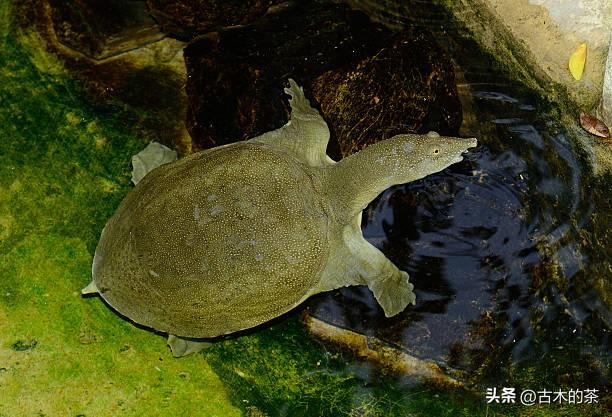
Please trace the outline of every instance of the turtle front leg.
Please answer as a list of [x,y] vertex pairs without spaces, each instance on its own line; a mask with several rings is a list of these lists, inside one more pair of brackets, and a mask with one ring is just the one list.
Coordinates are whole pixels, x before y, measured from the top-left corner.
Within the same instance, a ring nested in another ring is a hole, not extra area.
[[377,249],[373,247],[371,247],[379,253],[378,257],[373,259],[378,263],[380,269],[375,273],[365,276],[364,278],[369,288],[384,311],[386,317],[391,317],[401,312],[406,308],[408,304],[416,305],[416,297],[413,291],[413,286],[409,281],[409,277],[406,272],[400,270],[394,265]]
[[416,298],[413,290],[413,286],[409,281],[409,277],[407,273],[397,268],[383,253],[360,236],[362,242],[359,242],[356,262],[358,262],[357,268],[361,279],[373,293],[378,303],[382,308],[386,317],[391,317],[401,312],[406,308],[408,304],[416,304]]
[[177,160],[177,152],[157,142],[151,142],[147,147],[132,157],[132,164],[133,168],[132,173],[132,181],[135,185],[151,171],[159,166]]
[[361,215],[360,213],[350,225],[345,226],[339,242],[335,242],[332,246],[337,249],[331,255],[319,285],[312,291],[311,295],[321,292],[352,285],[367,285],[384,311],[386,317],[391,317],[403,311],[409,304],[416,304],[416,298],[407,273],[398,269],[382,252],[368,242],[363,236],[360,229]]

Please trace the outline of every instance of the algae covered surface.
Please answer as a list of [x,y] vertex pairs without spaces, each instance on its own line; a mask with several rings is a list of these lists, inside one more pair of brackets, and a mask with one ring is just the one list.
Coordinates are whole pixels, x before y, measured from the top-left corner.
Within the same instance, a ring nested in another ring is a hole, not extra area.
[[586,408],[549,406],[528,408],[502,405],[488,407],[481,393],[459,389],[407,384],[400,377],[358,361],[349,354],[311,340],[295,315],[248,334],[220,342],[204,353],[173,360],[162,336],[137,327],[116,314],[97,298],[83,298],[78,291],[89,283],[92,257],[102,227],[130,188],[130,158],[153,138],[139,136],[129,122],[135,115],[121,105],[95,106],[54,56],[46,53],[37,33],[20,29],[12,19],[12,4],[6,0],[0,0],[0,416],[210,416],[449,416],[506,415],[553,416],[604,415],[605,410],[594,404]]
[[1,47],[0,62],[0,397],[0,416],[136,415],[187,415],[236,416],[241,414],[229,401],[224,387],[208,364],[198,357],[173,362],[167,355],[163,338],[136,328],[118,317],[101,303],[81,298],[79,290],[89,280],[91,257],[101,227],[129,188],[129,154],[141,148],[146,141],[118,128],[116,118],[109,108],[103,115],[86,103],[62,69],[61,64],[37,48],[36,34],[19,32],[10,22],[10,3],[2,1],[0,13]]

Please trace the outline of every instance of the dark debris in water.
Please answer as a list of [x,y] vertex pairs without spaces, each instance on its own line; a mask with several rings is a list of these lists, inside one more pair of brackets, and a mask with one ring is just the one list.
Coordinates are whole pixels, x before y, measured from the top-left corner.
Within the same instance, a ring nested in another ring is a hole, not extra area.
[[35,348],[37,346],[38,342],[35,340],[28,340],[30,341],[22,340],[18,340],[12,344],[11,347],[14,351],[18,351],[21,352],[31,350]]

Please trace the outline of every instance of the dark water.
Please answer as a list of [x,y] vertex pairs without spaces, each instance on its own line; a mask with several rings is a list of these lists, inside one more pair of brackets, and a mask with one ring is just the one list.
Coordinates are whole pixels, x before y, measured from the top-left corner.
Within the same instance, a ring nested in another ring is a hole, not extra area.
[[458,85],[463,98],[464,122],[460,135],[478,137],[479,147],[471,149],[464,161],[423,180],[389,189],[366,209],[362,226],[364,236],[411,276],[418,302],[396,317],[387,320],[367,287],[351,287],[323,295],[309,306],[313,315],[333,324],[379,338],[419,358],[432,360],[450,369],[464,370],[463,378],[473,381],[507,381],[512,368],[523,366],[546,371],[545,383],[605,384],[609,364],[611,315],[595,282],[605,278],[591,273],[589,261],[602,248],[588,247],[589,221],[597,206],[586,156],[559,122],[555,107],[509,79],[495,64],[495,59],[483,53],[463,28],[457,27],[447,13],[426,1],[421,7],[390,1],[381,3],[360,0],[378,19],[396,28],[410,26],[432,31],[443,48],[447,50],[459,70]]
[[471,150],[464,161],[420,181],[388,189],[364,211],[363,232],[366,239],[383,251],[397,266],[409,273],[417,296],[417,305],[388,320],[366,287],[352,287],[324,295],[310,306],[311,314],[328,322],[382,339],[420,358],[429,359],[453,368],[473,371],[505,363],[511,364],[540,358],[552,350],[570,349],[605,359],[609,346],[609,314],[585,269],[589,260],[581,245],[581,232],[593,209],[584,183],[589,181],[582,162],[567,136],[546,113],[538,110],[536,101],[522,97],[510,84],[477,82],[469,85],[474,122],[463,128],[462,134],[479,138],[479,147]]

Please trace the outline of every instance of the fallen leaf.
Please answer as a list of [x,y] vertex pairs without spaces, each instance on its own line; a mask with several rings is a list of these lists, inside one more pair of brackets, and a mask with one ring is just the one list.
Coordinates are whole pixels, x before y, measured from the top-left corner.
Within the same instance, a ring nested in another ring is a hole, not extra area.
[[569,69],[572,75],[576,80],[580,80],[582,77],[586,60],[587,52],[587,45],[588,44],[584,43],[580,45],[570,57],[569,62]]
[[587,113],[581,112],[580,115],[580,123],[584,130],[596,136],[604,138],[610,138],[610,133],[609,129],[604,122],[593,116]]

